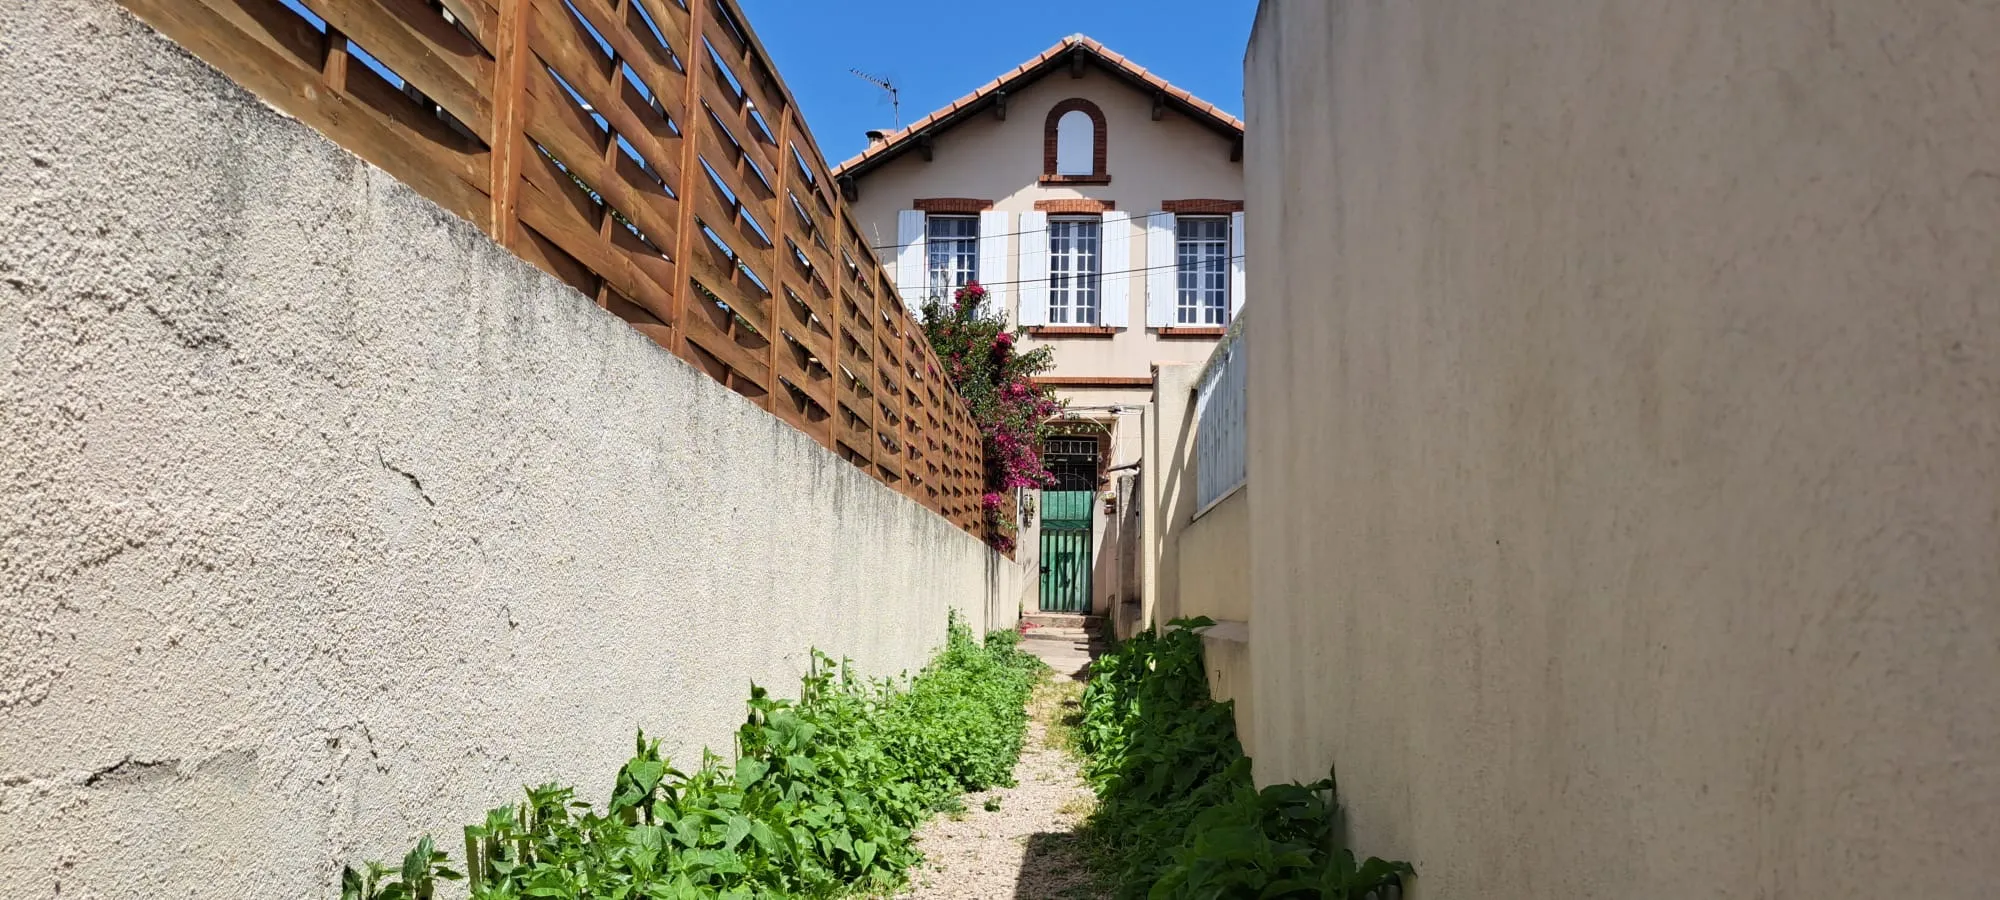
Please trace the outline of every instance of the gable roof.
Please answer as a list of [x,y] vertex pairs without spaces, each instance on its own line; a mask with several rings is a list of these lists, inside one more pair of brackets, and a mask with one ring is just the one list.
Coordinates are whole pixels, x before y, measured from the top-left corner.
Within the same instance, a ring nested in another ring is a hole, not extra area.
[[890,134],[860,154],[837,165],[832,174],[837,180],[859,176],[916,147],[918,137],[936,134],[1003,100],[1005,93],[1036,80],[1064,66],[1090,62],[1144,92],[1154,93],[1165,104],[1224,136],[1241,140],[1245,124],[1234,116],[1172,84],[1091,38],[1077,33],[950,104]]

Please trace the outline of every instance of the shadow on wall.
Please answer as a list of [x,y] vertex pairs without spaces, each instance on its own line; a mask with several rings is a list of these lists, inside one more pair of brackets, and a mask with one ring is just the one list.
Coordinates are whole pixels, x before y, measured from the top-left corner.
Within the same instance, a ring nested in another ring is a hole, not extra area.
[[1033,562],[1026,547],[1017,550],[1015,558],[1011,560],[996,550],[987,549],[985,559],[985,592],[986,626],[988,630],[1010,630],[1016,627],[1025,604],[1034,598],[1037,579],[1024,567]]
[[[1095,524],[1103,529],[1102,539],[1094,542],[1092,565],[1092,584],[1091,613],[1097,615],[1111,615],[1128,592],[1128,586],[1120,580],[1119,551],[1130,535],[1122,529],[1122,516],[1105,512],[1105,490],[1101,486],[1093,500]],[[1121,512],[1125,497],[1118,494]]]
[[1140,562],[1140,548],[1143,540],[1142,513],[1144,503],[1143,490],[1143,472],[1119,477],[1116,482],[1121,505],[1116,516],[1118,531],[1123,537],[1116,550],[1116,566],[1123,589],[1108,613],[1113,622],[1135,619],[1140,613],[1144,585]]
[[1094,885],[1083,836],[1070,832],[1039,832],[1027,837],[1025,852],[1017,879],[1014,900],[1095,900],[1099,895],[1093,892]]

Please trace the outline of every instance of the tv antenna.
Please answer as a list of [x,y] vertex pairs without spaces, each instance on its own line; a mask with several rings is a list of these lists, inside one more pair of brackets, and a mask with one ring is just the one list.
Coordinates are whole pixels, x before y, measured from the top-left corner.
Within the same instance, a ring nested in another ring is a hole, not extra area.
[[854,67],[850,72],[857,77],[872,84],[885,91],[891,106],[896,128],[901,129],[900,116],[900,91],[889,78],[865,72]]

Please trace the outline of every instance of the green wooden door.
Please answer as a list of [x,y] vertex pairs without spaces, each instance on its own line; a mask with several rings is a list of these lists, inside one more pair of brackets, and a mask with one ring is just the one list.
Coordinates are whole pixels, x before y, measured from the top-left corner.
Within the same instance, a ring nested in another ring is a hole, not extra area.
[[1091,610],[1092,529],[1095,492],[1091,490],[1043,490],[1041,494],[1041,566],[1040,607],[1041,611],[1086,614]]

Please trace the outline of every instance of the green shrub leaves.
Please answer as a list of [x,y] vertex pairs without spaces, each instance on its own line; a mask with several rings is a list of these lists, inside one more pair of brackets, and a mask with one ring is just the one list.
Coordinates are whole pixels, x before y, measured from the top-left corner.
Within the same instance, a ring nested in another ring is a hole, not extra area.
[[[995,633],[982,645],[954,618],[945,650],[902,691],[887,681],[864,681],[817,651],[797,701],[778,699],[753,685],[733,765],[709,753],[691,774],[675,769],[659,753],[659,742],[639,735],[633,757],[617,774],[608,804],[601,813],[566,786],[530,788],[524,802],[490,812],[484,823],[466,828],[467,873],[475,900],[562,898],[677,900],[681,898],[825,898],[894,887],[918,859],[911,832],[930,812],[954,802],[960,793],[1006,783],[1022,746],[1026,699],[1045,667],[1018,650],[1013,632]],[[344,871],[342,900],[418,900],[430,897],[434,880],[458,878],[426,837],[397,874],[371,863],[364,872]]]
[[1231,704],[1209,698],[1198,629],[1215,623],[1200,618],[1173,622],[1177,629],[1163,636],[1148,630],[1120,644],[1114,652],[1096,661],[1083,696],[1078,743],[1087,756],[1086,777],[1101,799],[1089,824],[1121,898],[1326,898],[1358,900],[1415,872],[1407,863],[1370,859],[1358,865],[1352,852],[1341,846],[1332,778],[1310,785],[1285,784],[1256,789],[1236,734]]

